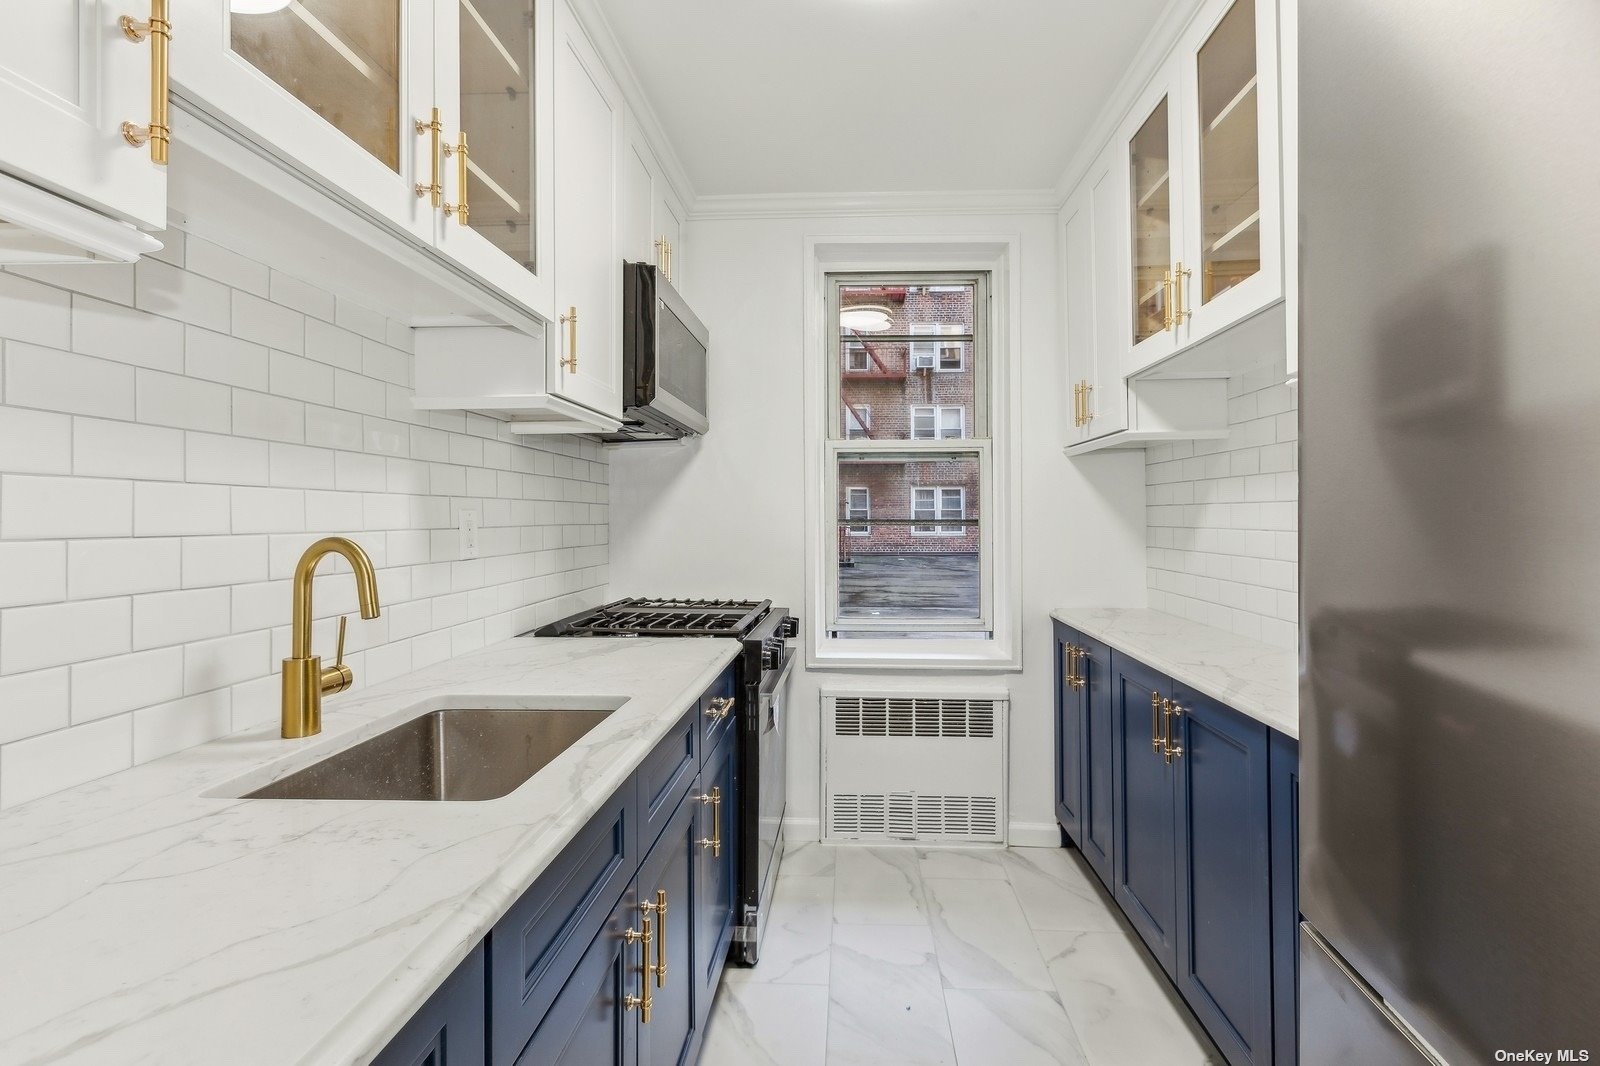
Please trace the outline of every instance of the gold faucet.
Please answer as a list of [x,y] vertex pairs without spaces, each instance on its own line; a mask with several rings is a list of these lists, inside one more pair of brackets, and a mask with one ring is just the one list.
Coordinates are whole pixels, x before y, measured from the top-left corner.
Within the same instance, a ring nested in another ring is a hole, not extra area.
[[343,661],[347,618],[340,618],[335,666],[323,669],[320,657],[311,656],[312,590],[315,567],[327,554],[341,554],[354,569],[361,617],[369,620],[377,618],[380,612],[375,572],[368,556],[359,545],[344,537],[327,537],[311,545],[299,560],[294,576],[292,654],[282,665],[282,738],[303,738],[320,733],[322,696],[347,690],[353,682],[353,672]]

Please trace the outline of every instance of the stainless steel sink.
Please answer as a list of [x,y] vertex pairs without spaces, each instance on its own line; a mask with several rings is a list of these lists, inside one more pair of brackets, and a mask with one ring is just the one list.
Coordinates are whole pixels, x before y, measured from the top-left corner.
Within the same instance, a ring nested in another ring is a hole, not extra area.
[[290,799],[440,801],[478,801],[498,798],[509,794],[610,715],[612,709],[511,709],[447,708],[414,718],[248,794],[243,798]]

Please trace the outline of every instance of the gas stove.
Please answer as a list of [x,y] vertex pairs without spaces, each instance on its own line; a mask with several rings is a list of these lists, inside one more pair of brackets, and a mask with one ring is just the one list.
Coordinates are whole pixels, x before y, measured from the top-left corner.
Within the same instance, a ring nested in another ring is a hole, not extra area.
[[568,617],[540,629],[536,636],[604,635],[611,636],[667,635],[684,636],[745,636],[771,610],[771,601],[628,598]]

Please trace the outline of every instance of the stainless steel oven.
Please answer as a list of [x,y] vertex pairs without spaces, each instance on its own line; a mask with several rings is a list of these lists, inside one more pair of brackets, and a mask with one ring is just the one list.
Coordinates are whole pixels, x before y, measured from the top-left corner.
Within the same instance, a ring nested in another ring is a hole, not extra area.
[[657,268],[643,263],[623,263],[624,309],[623,338],[624,374],[624,427],[608,439],[625,440],[673,439],[709,431],[709,330]]

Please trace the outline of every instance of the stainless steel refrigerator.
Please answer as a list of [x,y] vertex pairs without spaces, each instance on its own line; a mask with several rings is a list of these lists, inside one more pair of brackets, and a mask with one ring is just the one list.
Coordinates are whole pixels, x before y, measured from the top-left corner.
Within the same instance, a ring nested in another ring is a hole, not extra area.
[[[1308,1066],[1427,1062],[1600,1061],[1600,0],[1300,0],[1302,548],[1301,1057]],[[1550,1059],[1499,1059],[1496,1052],[1531,1052]]]

